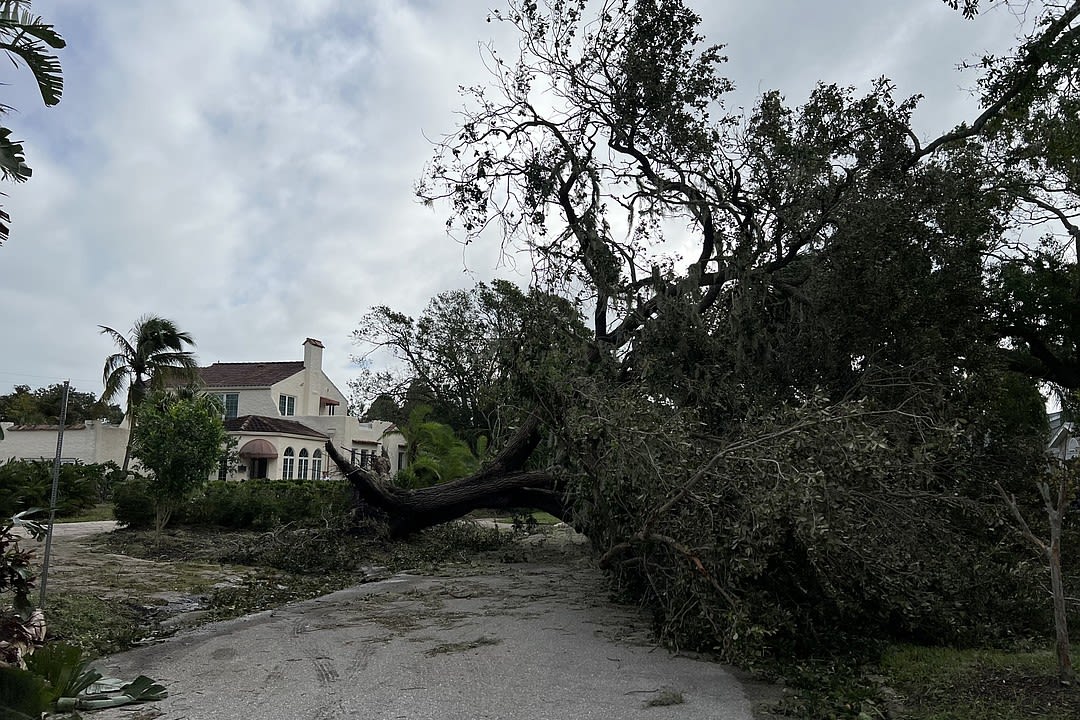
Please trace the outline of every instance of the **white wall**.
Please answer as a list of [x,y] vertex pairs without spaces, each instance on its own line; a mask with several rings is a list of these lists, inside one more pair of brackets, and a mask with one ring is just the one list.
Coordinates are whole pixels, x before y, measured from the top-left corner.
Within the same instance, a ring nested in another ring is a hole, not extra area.
[[[62,458],[76,459],[87,464],[111,461],[122,465],[128,436],[128,427],[111,425],[102,420],[88,421],[80,426],[66,428],[63,435]],[[0,442],[0,463],[12,458],[21,459],[50,459],[55,457],[58,431],[54,429],[46,430],[15,430],[12,422],[1,423],[5,436]]]

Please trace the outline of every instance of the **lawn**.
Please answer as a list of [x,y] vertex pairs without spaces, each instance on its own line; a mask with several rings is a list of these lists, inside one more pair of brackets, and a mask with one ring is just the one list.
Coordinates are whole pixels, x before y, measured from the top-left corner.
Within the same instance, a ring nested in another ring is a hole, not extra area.
[[[896,646],[887,651],[880,666],[888,685],[901,693],[905,717],[914,720],[1011,720],[1015,718],[1037,718],[1041,720],[1074,720],[1080,717],[1080,686],[1063,687],[1058,681],[1055,657],[1049,649],[1035,652],[1009,652],[990,650],[963,650],[909,646]],[[1080,646],[1073,645],[1072,657],[1077,658]]]
[[55,518],[55,522],[60,523],[88,522],[93,521],[108,521],[114,519],[113,512],[113,507],[111,503],[99,504],[87,509],[76,515],[68,517],[59,517]]

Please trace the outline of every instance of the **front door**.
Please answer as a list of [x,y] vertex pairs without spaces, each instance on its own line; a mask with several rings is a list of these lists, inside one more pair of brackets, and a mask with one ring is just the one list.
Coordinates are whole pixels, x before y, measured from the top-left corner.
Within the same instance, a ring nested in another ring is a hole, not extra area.
[[249,468],[249,479],[263,479],[267,478],[268,466],[268,458],[251,458]]

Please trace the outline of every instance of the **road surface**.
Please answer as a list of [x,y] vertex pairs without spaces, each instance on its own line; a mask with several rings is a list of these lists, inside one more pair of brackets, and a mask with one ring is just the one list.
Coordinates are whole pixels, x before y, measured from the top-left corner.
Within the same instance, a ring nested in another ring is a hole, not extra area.
[[93,714],[96,720],[208,720],[241,718],[327,720],[354,718],[569,720],[752,720],[751,704],[738,681],[720,665],[677,656],[650,644],[642,618],[631,610],[607,603],[597,571],[586,563],[552,566],[509,563],[490,566],[479,575],[428,577],[403,575],[224,623],[209,625],[162,643],[111,657],[99,664],[106,674],[128,678],[143,673],[166,684],[170,697],[138,708],[115,709]]

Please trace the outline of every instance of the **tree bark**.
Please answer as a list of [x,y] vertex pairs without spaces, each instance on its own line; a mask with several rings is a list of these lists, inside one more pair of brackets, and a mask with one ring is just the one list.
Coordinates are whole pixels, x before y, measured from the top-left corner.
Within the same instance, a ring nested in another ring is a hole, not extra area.
[[522,469],[540,440],[539,423],[535,417],[530,417],[495,458],[473,475],[454,481],[426,488],[411,490],[390,485],[366,469],[352,465],[330,441],[326,445],[327,453],[351,484],[357,504],[373,508],[385,516],[391,536],[400,537],[459,518],[476,509],[504,509],[525,507],[543,510],[564,521],[568,516],[568,507],[559,480],[553,473],[543,470],[526,471]]
[[1070,657],[1070,645],[1067,622],[1064,586],[1061,567],[1060,548],[1060,524],[1057,532],[1053,534],[1048,555],[1054,608],[1054,618],[1056,639],[1055,648],[1060,682],[1064,684],[1070,684],[1076,680]]

